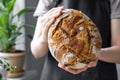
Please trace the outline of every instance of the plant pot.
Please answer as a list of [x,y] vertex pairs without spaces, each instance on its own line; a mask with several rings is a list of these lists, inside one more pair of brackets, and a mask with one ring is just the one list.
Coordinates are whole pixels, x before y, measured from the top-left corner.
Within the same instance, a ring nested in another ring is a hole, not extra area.
[[23,51],[19,52],[21,51],[13,53],[8,53],[0,52],[0,57],[9,58],[6,60],[10,65],[11,66],[16,66],[16,70],[13,72],[8,71],[7,73],[7,77],[12,78],[14,78],[19,77],[24,75],[23,65],[24,65],[25,52],[21,52]]

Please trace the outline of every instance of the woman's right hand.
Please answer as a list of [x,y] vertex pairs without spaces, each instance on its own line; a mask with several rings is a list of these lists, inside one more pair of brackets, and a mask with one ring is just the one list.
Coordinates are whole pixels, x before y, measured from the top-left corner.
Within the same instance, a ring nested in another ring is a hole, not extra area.
[[48,31],[50,27],[52,24],[53,23],[55,23],[53,22],[57,19],[56,18],[60,16],[64,8],[62,7],[56,7],[58,8],[53,8],[50,10],[45,14],[44,15],[41,19],[41,25],[42,31],[41,29],[41,34],[45,42],[47,42],[48,38],[47,40],[48,35]]
[[48,30],[52,24],[53,24],[57,17],[59,17],[61,15],[64,8],[62,7],[56,7],[58,8],[53,8],[50,10],[45,14],[41,17],[38,17],[38,18],[35,31],[33,39],[31,43],[31,50],[33,55],[37,58],[39,58],[43,56],[47,53],[48,49],[48,42],[47,44],[48,40]]

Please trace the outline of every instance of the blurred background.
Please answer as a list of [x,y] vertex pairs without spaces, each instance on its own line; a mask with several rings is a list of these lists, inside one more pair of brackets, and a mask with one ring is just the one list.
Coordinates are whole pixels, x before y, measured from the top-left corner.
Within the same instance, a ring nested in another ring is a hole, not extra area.
[[[36,76],[34,80],[39,80],[40,78],[42,67],[43,67],[44,57],[40,59],[36,60],[31,53],[30,49],[30,45],[31,39],[29,37],[25,37],[25,49],[27,53],[27,55],[25,59],[25,70],[31,71],[29,70],[35,70],[36,74],[35,72],[36,75],[34,76]],[[31,24],[35,25],[36,23],[36,19],[34,18],[33,17],[34,10],[25,14],[25,23],[30,24]],[[31,7],[36,8],[37,5],[39,0],[22,0],[24,1],[25,1],[25,6],[27,7]],[[28,28],[25,29],[25,34],[28,35],[33,35],[34,33],[34,29]],[[20,1],[21,1],[21,0],[17,0]]]

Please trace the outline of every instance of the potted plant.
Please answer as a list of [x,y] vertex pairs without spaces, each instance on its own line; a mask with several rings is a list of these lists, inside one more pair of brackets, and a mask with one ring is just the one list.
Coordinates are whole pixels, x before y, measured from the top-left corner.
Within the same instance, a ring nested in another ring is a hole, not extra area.
[[16,66],[16,70],[13,72],[8,71],[8,77],[18,77],[23,75],[24,74],[23,65],[24,64],[23,61],[24,63],[25,52],[20,50],[16,50],[15,45],[16,47],[16,40],[18,37],[19,36],[22,34],[20,31],[23,26],[24,28],[24,24],[18,25],[18,23],[14,23],[13,21],[15,17],[17,17],[19,21],[20,16],[29,10],[29,8],[25,8],[21,10],[16,14],[12,14],[12,10],[13,11],[16,0],[1,0],[0,3],[0,57],[4,57],[7,58],[5,57],[9,58],[6,60],[10,65],[11,66]]

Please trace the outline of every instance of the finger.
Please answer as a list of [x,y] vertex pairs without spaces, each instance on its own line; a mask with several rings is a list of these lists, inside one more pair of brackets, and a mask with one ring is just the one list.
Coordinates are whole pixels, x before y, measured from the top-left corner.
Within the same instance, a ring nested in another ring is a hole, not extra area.
[[50,18],[46,18],[44,21],[43,18],[41,22],[44,28],[45,24],[46,26],[46,22],[47,24],[48,22],[52,20],[50,19],[54,19],[54,17],[48,17]]
[[50,27],[55,20],[55,18],[52,18],[47,20],[43,23],[44,27],[44,32],[48,32],[49,27]]
[[54,21],[54,19],[60,15],[62,13],[60,12],[55,13],[57,14],[52,15],[48,18],[44,20],[42,20],[42,25],[46,25],[47,28],[49,28]]
[[55,18],[53,18],[47,23],[46,23],[45,27],[46,25],[46,29],[47,31],[45,32],[48,32],[48,30],[51,26],[55,20]]
[[58,11],[52,14],[50,14],[50,18],[54,17],[55,18],[56,18],[61,15],[62,12]]
[[56,18],[62,14],[62,11],[57,11],[53,12],[49,14],[46,16],[44,16],[41,20],[41,22],[43,22],[47,19]]
[[58,63],[58,67],[62,68],[63,70],[65,67],[66,66],[60,63]]
[[65,67],[65,70],[73,74],[78,74],[79,73],[87,70],[87,67],[80,69],[72,69],[68,67]]
[[62,12],[61,8],[60,10],[59,8],[58,10],[56,10],[50,13],[45,17],[49,17],[54,16],[57,14],[58,15],[59,13],[59,16]]
[[61,12],[60,11],[56,11],[56,12],[49,14],[49,16],[43,17],[42,16],[41,23],[43,23],[44,26],[44,23],[48,22],[48,20],[50,20],[52,18],[56,18],[61,15]]
[[58,66],[64,70],[68,72],[73,74],[77,74],[86,70],[87,70],[87,67],[80,69],[73,69],[69,67],[67,67],[59,63]]
[[[45,18],[44,16],[44,19],[41,21],[43,22],[46,20],[51,20],[51,18],[56,18],[61,15],[61,12],[56,12],[58,13],[54,13],[54,15],[50,15],[50,16]],[[45,23],[46,23],[47,22],[45,22]]]
[[50,22],[48,22],[43,26],[42,31],[43,40],[46,40],[48,36],[48,30],[51,25],[54,21],[56,19],[52,18],[52,19],[48,21]]
[[93,61],[89,63],[87,67],[89,68],[94,67],[98,64],[97,63],[96,61]]
[[53,8],[47,12],[44,16],[47,16],[51,13],[57,10],[63,10],[64,8],[62,5],[61,7]]

